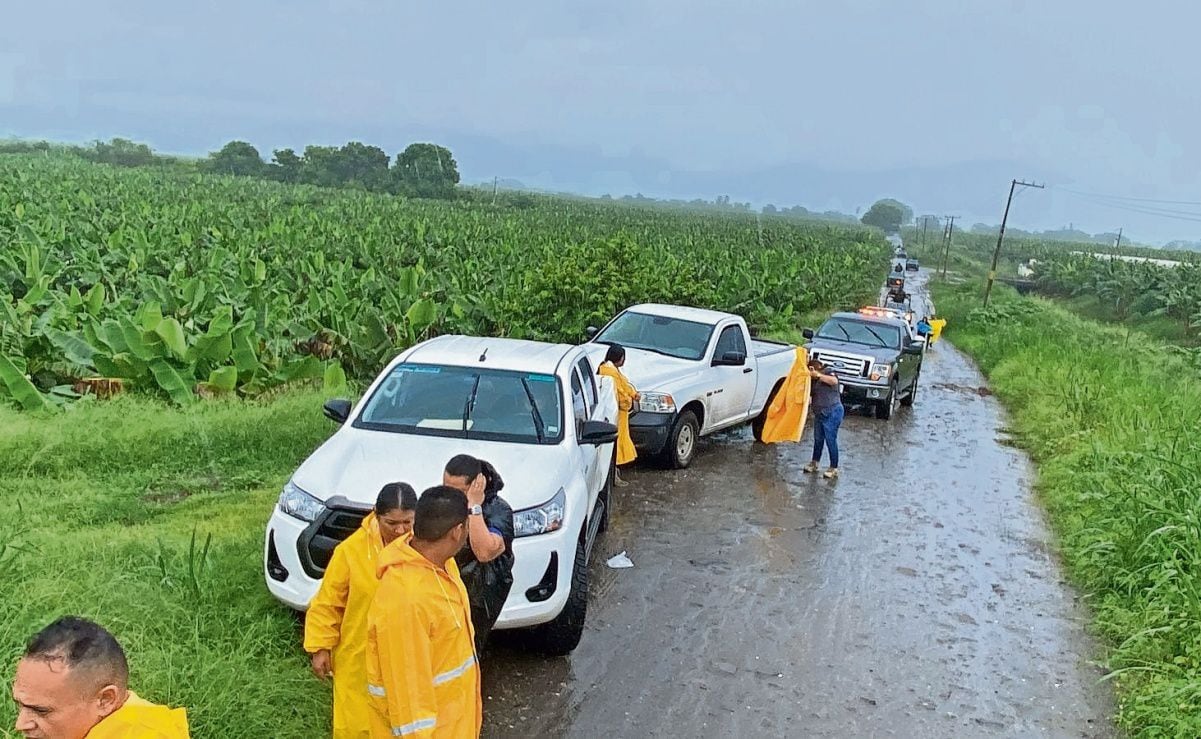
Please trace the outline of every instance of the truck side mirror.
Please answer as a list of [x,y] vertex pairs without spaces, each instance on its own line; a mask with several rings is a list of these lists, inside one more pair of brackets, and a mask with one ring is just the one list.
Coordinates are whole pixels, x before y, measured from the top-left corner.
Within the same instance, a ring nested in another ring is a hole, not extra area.
[[594,326],[588,326],[584,332],[588,340],[592,340],[599,333],[599,329]]
[[806,328],[802,330],[802,335],[804,339],[810,340],[814,339],[815,335],[814,329]]
[[618,437],[617,426],[606,421],[584,421],[579,438],[579,443],[583,445],[601,445],[616,442]]
[[344,424],[348,418],[351,410],[352,405],[350,401],[345,399],[332,399],[325,402],[323,406],[323,413],[327,418],[340,424]]
[[727,351],[719,358],[715,358],[712,362],[712,366],[743,366],[746,362],[746,354],[736,351]]

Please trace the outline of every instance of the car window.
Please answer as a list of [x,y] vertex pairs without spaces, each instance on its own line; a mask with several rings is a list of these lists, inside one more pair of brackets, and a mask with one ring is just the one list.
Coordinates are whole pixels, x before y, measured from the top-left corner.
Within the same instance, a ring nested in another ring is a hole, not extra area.
[[588,419],[588,408],[584,393],[583,385],[581,381],[578,369],[573,369],[571,377],[571,381],[573,412],[576,426],[577,437],[582,433],[584,424]]
[[486,370],[471,368],[407,363],[399,365],[378,385],[354,423],[355,427],[392,432],[535,443],[556,443],[562,439],[562,416],[558,380],[552,375]]
[[628,348],[642,349],[682,359],[699,360],[703,358],[712,336],[713,326],[688,320],[644,314],[626,310],[599,334],[593,340],[598,343],[616,343]]
[[577,364],[577,368],[581,376],[584,380],[586,390],[590,393],[592,406],[595,407],[598,401],[598,393],[595,372],[586,356],[581,358]]
[[732,325],[723,329],[719,337],[715,350],[714,358],[721,358],[726,352],[736,352],[747,355],[746,346],[740,327],[736,325]]
[[876,323],[870,323],[847,319],[831,319],[824,323],[815,335],[819,338],[827,339],[878,347],[901,348],[901,333],[899,327]]

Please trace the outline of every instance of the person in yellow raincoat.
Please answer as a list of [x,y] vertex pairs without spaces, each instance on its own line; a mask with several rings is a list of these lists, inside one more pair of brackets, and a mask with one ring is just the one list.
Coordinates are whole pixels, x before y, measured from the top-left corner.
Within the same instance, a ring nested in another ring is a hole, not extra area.
[[68,616],[55,621],[32,638],[18,664],[12,690],[17,709],[16,731],[31,739],[188,739],[190,735],[184,708],[172,709],[145,701],[128,689],[128,665],[123,649],[107,630],[89,620]]
[[389,544],[411,531],[417,503],[415,490],[407,483],[390,483],[380,490],[372,513],[365,517],[360,528],[335,548],[318,592],[310,603],[305,622],[304,649],[310,654],[313,672],[322,679],[333,677],[333,739],[365,739],[370,736],[370,703],[364,688],[367,681],[365,657],[367,637],[367,613],[378,586],[377,568],[380,552]]
[[465,493],[446,485],[425,489],[418,502],[413,532],[383,549],[379,561],[380,584],[368,613],[366,692],[371,696],[371,736],[375,739],[414,737],[425,739],[473,739],[479,736],[483,720],[479,669],[474,647],[474,637],[469,598],[452,559],[467,539],[468,502]]
[[759,437],[764,443],[799,442],[809,409],[811,374],[808,367],[808,352],[802,347],[797,347],[796,358],[784,383],[771,400]]
[[[629,415],[640,398],[640,394],[620,370],[624,366],[626,353],[624,347],[613,342],[609,347],[604,361],[598,370],[598,374],[612,379],[615,386],[618,409],[617,421],[618,437],[616,455],[617,466],[625,465],[636,460],[637,453],[630,434]],[[623,486],[627,484],[617,476],[615,483]]]

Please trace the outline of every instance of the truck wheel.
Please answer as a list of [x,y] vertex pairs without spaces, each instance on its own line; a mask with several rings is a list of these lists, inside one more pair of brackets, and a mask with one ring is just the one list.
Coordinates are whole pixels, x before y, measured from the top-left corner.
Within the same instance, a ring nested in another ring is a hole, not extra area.
[[673,425],[664,452],[664,461],[670,468],[679,469],[687,468],[690,464],[694,455],[699,433],[699,425],[694,411],[688,410],[680,414]]
[[762,441],[763,430],[767,419],[768,412],[775,398],[782,387],[783,383],[781,382],[774,387],[767,400],[760,414],[753,420],[751,424],[753,436],[756,441]]
[[583,633],[587,608],[588,582],[588,565],[582,532],[575,551],[569,594],[567,601],[559,615],[550,622],[537,627],[532,631],[530,642],[534,649],[550,656],[565,656],[577,648]]
[[896,382],[892,382],[888,395],[883,399],[877,402],[875,410],[878,419],[889,420],[894,413],[898,404],[898,388]]
[[915,401],[918,388],[918,383],[920,376],[920,370],[915,375],[910,387],[909,391],[905,397],[900,400],[900,405],[907,407],[911,407]]

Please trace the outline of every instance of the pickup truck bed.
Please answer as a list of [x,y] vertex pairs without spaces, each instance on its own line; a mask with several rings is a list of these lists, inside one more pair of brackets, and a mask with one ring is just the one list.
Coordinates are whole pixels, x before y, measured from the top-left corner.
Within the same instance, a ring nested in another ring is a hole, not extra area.
[[782,342],[760,339],[751,339],[750,343],[753,353],[756,358],[761,358],[784,352],[790,352],[795,351],[795,346]]

